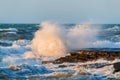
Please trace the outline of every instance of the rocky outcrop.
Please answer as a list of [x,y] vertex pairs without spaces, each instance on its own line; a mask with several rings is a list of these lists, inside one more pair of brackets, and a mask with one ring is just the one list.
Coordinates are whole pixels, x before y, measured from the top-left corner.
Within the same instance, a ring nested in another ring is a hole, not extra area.
[[57,63],[70,62],[82,62],[91,61],[99,59],[109,60],[113,60],[117,58],[120,58],[120,52],[116,51],[117,52],[113,51],[115,52],[109,51],[96,51],[82,50],[78,50],[70,52],[70,55],[63,57],[60,58],[55,60],[54,62],[53,60],[53,63]]
[[117,62],[113,64],[114,68],[114,73],[119,72],[120,70],[120,62]]

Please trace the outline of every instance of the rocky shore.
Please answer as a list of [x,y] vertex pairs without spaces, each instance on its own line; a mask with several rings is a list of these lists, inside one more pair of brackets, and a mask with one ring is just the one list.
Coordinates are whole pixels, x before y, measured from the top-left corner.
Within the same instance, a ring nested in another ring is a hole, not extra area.
[[[43,64],[50,63],[59,64],[67,62],[73,63],[76,62],[74,63],[79,62],[83,62],[92,61],[96,61],[100,59],[107,60],[108,61],[112,61],[116,59],[120,59],[120,51],[116,50],[112,51],[108,50],[104,49],[106,50],[99,50],[101,49],[97,50],[93,49],[95,50],[77,50],[69,52],[69,55],[65,56],[66,57],[62,57],[58,59],[57,59],[54,61],[43,61]],[[118,63],[109,64],[109,65],[113,65],[114,66],[114,70],[116,70],[113,72],[117,72],[120,71],[120,62],[116,62]],[[64,67],[64,65],[61,66]]]
[[[70,55],[63,57],[60,58],[55,60],[56,61],[51,62],[57,64],[58,64],[66,62],[84,62],[91,61],[95,61],[99,59],[107,60],[108,61],[112,61],[116,59],[120,59],[120,52],[118,51],[100,51],[94,50],[96,51],[86,50],[78,50],[70,52]],[[113,63],[106,65],[106,64],[99,67],[109,66],[107,65],[113,65],[114,69],[114,72],[113,73],[119,72],[120,70],[120,62],[114,62],[116,63],[111,64]]]
[[107,61],[111,60],[115,60],[116,58],[119,59],[120,59],[120,52],[118,51],[97,51],[83,50],[75,50],[77,51],[73,51],[69,53],[70,55],[63,57],[60,58],[55,60],[54,62],[53,60],[53,63],[57,63],[70,62],[81,62],[92,61],[100,59],[109,60]]

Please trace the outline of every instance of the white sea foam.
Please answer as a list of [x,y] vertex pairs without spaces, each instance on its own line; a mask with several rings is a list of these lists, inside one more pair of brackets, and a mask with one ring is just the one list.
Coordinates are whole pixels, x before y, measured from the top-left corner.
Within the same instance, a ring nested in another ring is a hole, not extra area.
[[15,28],[0,28],[0,31],[13,31],[17,32],[18,30]]
[[16,40],[18,41],[14,41],[12,45],[13,46],[3,47],[5,46],[0,46],[0,58],[2,59],[0,63],[0,66],[6,66],[11,65],[15,64],[13,65],[19,64],[28,63],[29,59],[27,62],[25,58],[24,60],[24,57],[21,55],[28,51],[32,51],[31,50],[29,46],[30,42],[29,40]]
[[28,46],[29,46],[30,42],[31,44],[30,40],[16,40],[18,41],[14,41],[12,44],[12,47],[20,47],[25,46],[23,47]]
[[116,31],[120,30],[120,27],[118,26],[114,26],[111,28],[106,29],[109,31]]
[[92,43],[92,48],[120,48],[120,42],[113,42],[106,40],[99,40]]
[[15,32],[7,32],[4,34],[18,34]]
[[[41,65],[42,64],[42,60],[40,59],[25,59],[23,56],[19,55],[13,55],[9,56],[5,56],[2,60],[2,62],[0,62],[0,67],[7,67],[13,65],[19,65],[23,64],[32,65]],[[14,57],[14,58],[13,59],[13,57]]]
[[13,41],[0,39],[0,43],[5,43],[12,44],[13,42]]
[[[104,67],[98,68],[89,68],[91,67],[87,68],[82,66],[83,65],[88,65],[90,64],[91,66],[96,65],[96,62],[98,62],[99,65],[105,64],[103,63],[109,64],[110,62],[99,60],[100,61],[96,61],[91,63],[90,62],[88,63],[78,63],[72,64],[74,66],[70,66],[71,64],[71,63],[61,64],[48,64],[42,65],[37,63],[37,64],[30,65],[33,63],[27,62],[30,64],[13,65],[15,64],[11,65],[10,64],[9,67],[0,68],[0,69],[2,73],[0,74],[2,75],[6,74],[7,75],[10,77],[13,77],[13,75],[16,79],[19,75],[19,77],[26,78],[26,74],[28,79],[29,78],[33,76],[39,77],[37,78],[39,79],[43,78],[45,79],[49,78],[51,80],[55,79],[53,78],[62,79],[67,79],[71,80],[76,79],[80,79],[80,80],[85,78],[85,80],[87,79],[90,80],[97,80],[99,78],[101,80],[105,80],[103,79],[107,80],[108,77],[113,78],[114,78],[114,75],[116,76],[118,75],[119,77],[118,73],[114,74],[113,74],[113,66],[111,65],[105,65]],[[10,67],[10,66],[14,66],[19,69],[17,70],[10,70],[14,68],[15,67]],[[57,67],[60,65],[64,65],[67,67],[63,67],[65,68]],[[32,59],[29,60],[32,62]],[[23,63],[26,61],[25,59]],[[12,58],[8,59],[11,61],[10,59]],[[3,73],[5,74],[1,74]],[[34,80],[34,77],[33,78]]]
[[[0,56],[4,58],[4,56],[17,55],[18,54],[22,55],[24,53],[28,51],[30,51],[30,46],[29,48],[30,41],[28,40],[17,40],[19,41],[14,41],[12,45],[13,46],[3,47],[5,46],[0,46]],[[12,42],[7,42],[10,43]]]

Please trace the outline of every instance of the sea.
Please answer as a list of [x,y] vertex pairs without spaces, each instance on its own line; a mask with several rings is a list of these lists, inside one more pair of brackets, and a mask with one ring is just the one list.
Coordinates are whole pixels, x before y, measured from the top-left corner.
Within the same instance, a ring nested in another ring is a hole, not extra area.
[[[62,51],[66,50],[68,51],[72,50],[91,49],[97,49],[109,51],[120,51],[120,24],[56,24],[50,23],[46,24],[44,23],[43,25],[37,24],[0,24],[0,80],[116,80],[120,79],[120,73],[114,74],[113,75],[113,70],[112,66],[108,66],[101,68],[98,69],[94,68],[84,68],[79,67],[79,65],[90,64],[98,63],[102,64],[106,64],[114,62],[115,61],[109,61],[101,60],[83,63],[80,62],[76,63],[68,63],[56,64],[50,63],[46,64],[42,64],[43,58],[39,58],[33,57],[28,58],[24,57],[24,53],[35,52],[44,57],[45,55],[45,60],[46,60],[47,55],[52,54],[52,51],[47,53],[49,53],[50,54],[46,54],[47,52],[38,50],[40,49],[44,49],[40,47],[42,46],[49,47],[53,46],[54,48],[54,44],[47,46],[48,45],[53,42],[48,42],[49,40],[53,40],[53,36],[55,36],[54,40],[57,39],[55,38],[60,39],[60,45],[65,45],[61,47],[59,47]],[[50,25],[51,26],[55,26],[55,28],[50,29]],[[58,66],[63,65],[68,66],[66,67],[60,67]],[[58,56],[61,57],[61,55],[57,55],[55,54],[51,56],[55,56],[54,55]],[[43,26],[49,26],[43,29],[42,25]],[[46,51],[52,49],[45,48]],[[31,43],[32,44],[36,44],[31,47]],[[116,61],[120,61],[119,59],[116,59]],[[45,34],[45,39],[42,39],[43,38]],[[56,28],[56,26],[60,28],[60,29]],[[46,35],[50,37],[46,38]],[[45,42],[46,43],[42,43],[40,42]],[[61,51],[57,50],[55,50],[60,52]],[[67,48],[63,49],[63,47]],[[36,46],[35,47],[35,48],[32,47]]]

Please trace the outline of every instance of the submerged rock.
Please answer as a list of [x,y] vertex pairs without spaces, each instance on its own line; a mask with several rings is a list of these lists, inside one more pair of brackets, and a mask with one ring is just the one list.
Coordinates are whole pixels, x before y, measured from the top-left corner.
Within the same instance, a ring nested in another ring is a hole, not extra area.
[[9,66],[9,69],[14,70],[20,70],[20,68],[16,66]]

